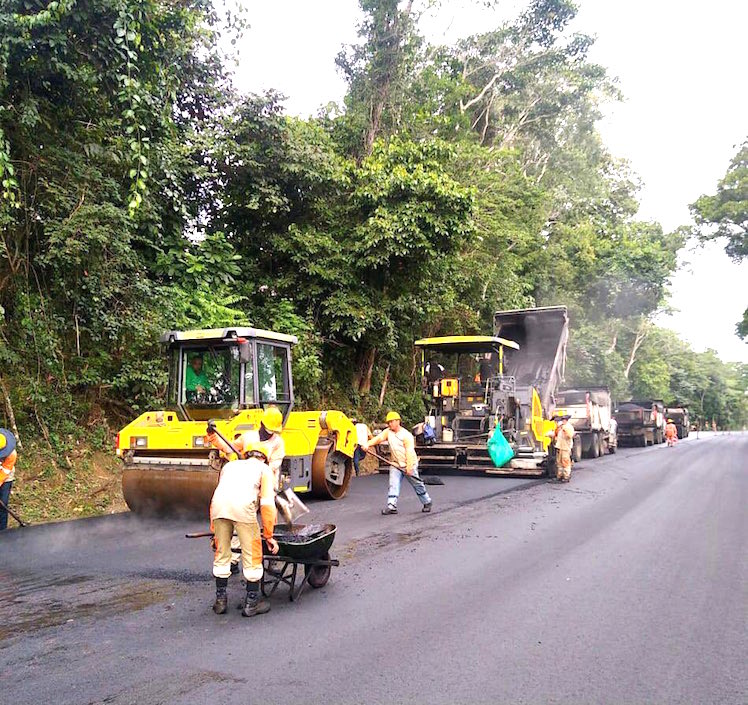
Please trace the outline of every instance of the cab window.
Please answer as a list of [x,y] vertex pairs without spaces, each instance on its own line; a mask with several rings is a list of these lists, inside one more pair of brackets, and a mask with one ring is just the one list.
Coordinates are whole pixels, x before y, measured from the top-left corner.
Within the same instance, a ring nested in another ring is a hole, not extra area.
[[264,343],[257,343],[257,371],[260,403],[273,402],[290,402],[291,398],[288,371],[289,365],[288,348]]
[[219,347],[208,346],[204,347],[184,349],[182,364],[183,369],[181,402],[189,406],[223,408],[238,408],[240,371],[239,350],[235,347]]

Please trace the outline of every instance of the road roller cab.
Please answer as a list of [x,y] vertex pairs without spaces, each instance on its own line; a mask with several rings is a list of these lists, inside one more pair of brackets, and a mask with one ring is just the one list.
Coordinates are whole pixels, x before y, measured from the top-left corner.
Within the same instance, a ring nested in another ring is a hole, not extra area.
[[166,409],[146,412],[120,431],[116,443],[116,453],[123,461],[123,493],[128,506],[135,512],[158,513],[180,511],[207,513],[220,468],[226,459],[205,440],[207,420],[213,420],[221,434],[231,441],[248,431],[259,431],[263,410],[275,405],[283,415],[283,432],[286,454],[282,470],[282,485],[292,487],[295,492],[311,492],[317,496],[339,500],[345,495],[352,476],[352,460],[356,439],[354,426],[341,411],[295,411],[291,365],[291,348],[298,340],[293,336],[247,327],[234,328],[167,332],[162,337],[169,361],[168,405]]

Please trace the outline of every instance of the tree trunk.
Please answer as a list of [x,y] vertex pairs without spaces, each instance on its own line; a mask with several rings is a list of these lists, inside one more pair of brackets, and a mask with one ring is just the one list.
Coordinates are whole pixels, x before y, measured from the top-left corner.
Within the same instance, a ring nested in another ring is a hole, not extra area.
[[6,410],[11,427],[11,429],[16,437],[18,450],[22,450],[23,448],[17,426],[14,412],[8,390],[3,378],[0,376],[0,388],[4,397],[4,399]]
[[389,378],[390,370],[391,365],[388,363],[385,373],[380,393],[379,398],[379,407],[382,407],[384,399]]
[[648,332],[645,321],[640,327],[636,334],[627,365],[624,374],[625,378],[628,379],[630,371],[636,359],[636,354],[644,341]]
[[359,368],[355,385],[358,392],[364,395],[370,393],[372,377],[377,352],[376,348],[367,348],[361,355],[359,359]]

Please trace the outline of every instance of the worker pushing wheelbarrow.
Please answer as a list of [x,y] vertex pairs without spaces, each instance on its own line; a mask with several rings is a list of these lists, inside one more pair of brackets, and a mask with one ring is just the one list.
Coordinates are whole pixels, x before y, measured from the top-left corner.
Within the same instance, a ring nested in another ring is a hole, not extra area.
[[[243,575],[246,581],[246,594],[242,608],[242,616],[250,617],[269,612],[270,604],[264,599],[267,583],[271,586],[269,596],[281,582],[290,586],[290,599],[298,599],[306,584],[321,588],[329,578],[331,567],[339,562],[330,559],[328,551],[334,539],[336,526],[332,525],[306,527],[292,524],[294,518],[309,511],[289,489],[278,492],[275,475],[269,463],[267,444],[262,442],[245,445],[240,452],[228,439],[220,438],[235,455],[223,467],[211,503],[211,531],[186,535],[190,538],[211,535],[214,552],[213,572],[216,583],[216,596],[212,611],[224,615],[227,611],[227,590],[233,553],[241,552]],[[295,586],[299,564],[304,566],[304,578],[299,588]],[[277,513],[277,505],[289,524],[276,526]],[[209,424],[209,431],[220,435],[213,424]],[[262,528],[256,519],[259,510]],[[233,539],[235,532],[238,537],[238,545]],[[266,569],[270,575],[266,581]]]

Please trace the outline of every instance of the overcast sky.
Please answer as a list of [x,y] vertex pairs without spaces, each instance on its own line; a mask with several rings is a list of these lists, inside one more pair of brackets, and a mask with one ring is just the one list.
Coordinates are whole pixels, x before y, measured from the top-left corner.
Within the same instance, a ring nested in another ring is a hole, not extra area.
[[[640,217],[659,221],[667,231],[690,222],[688,207],[700,194],[713,192],[742,140],[748,135],[747,58],[744,33],[748,23],[748,3],[732,0],[713,0],[709,3],[668,0],[581,0],[574,29],[598,37],[590,56],[617,77],[626,100],[607,107],[600,129],[611,152],[629,160],[643,182]],[[341,99],[346,89],[333,61],[343,44],[356,41],[356,26],[359,16],[357,0],[269,0],[247,3],[250,28],[240,42],[236,83],[241,91],[279,90],[287,96],[287,111],[305,117],[315,113],[321,105]],[[731,263],[718,245],[682,252],[682,267],[673,279],[671,304],[679,312],[658,322],[677,331],[697,349],[715,348],[725,360],[748,361],[748,346],[734,335],[735,326],[748,302],[748,263],[739,267]],[[510,0],[489,11],[474,0],[443,0],[439,11],[423,20],[422,29],[432,42],[451,42],[462,36],[492,29],[524,4]]]

